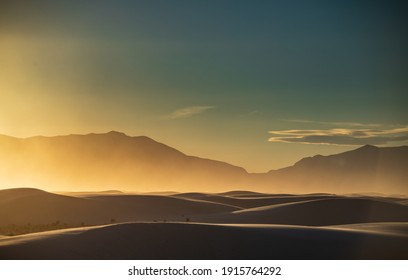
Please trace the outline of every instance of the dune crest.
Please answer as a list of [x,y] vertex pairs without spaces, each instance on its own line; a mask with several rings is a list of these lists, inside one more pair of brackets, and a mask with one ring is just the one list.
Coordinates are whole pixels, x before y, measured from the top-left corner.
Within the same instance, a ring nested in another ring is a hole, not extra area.
[[191,193],[171,195],[140,195],[121,193],[100,192],[71,196],[51,193],[36,189],[25,188],[0,190],[0,236],[0,259],[229,259],[361,259],[400,259],[408,258],[408,206],[401,203],[402,197],[341,196],[322,194],[294,195],[262,194],[231,192],[224,194]]
[[[332,259],[403,259],[407,257],[408,238],[368,232],[294,226],[254,226],[228,226],[208,224],[180,223],[130,223],[95,228],[74,232],[57,233],[46,236],[30,236],[31,240],[25,242],[23,237],[18,241],[0,239],[0,259],[13,259],[23,257],[31,259],[180,259]],[[359,249],[355,250],[358,243]]]

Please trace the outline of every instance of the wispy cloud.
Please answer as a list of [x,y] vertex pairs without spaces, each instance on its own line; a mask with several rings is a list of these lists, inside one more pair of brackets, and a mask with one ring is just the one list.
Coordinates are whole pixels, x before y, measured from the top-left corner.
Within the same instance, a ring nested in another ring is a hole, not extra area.
[[408,126],[400,126],[402,127],[384,128],[337,128],[321,130],[286,130],[268,131],[273,136],[268,139],[272,142],[301,143],[308,144],[318,144],[341,145],[362,145],[366,144],[381,145],[389,144],[395,142],[408,142]]
[[315,124],[319,124],[335,126],[341,126],[360,127],[381,127],[384,125],[378,124],[372,124],[353,122],[332,122],[318,121],[302,119],[286,119],[282,121],[290,122],[301,123]]
[[190,106],[192,107],[187,107],[179,109],[173,112],[164,118],[169,119],[175,119],[186,118],[194,115],[201,114],[211,109],[215,108],[215,106]]

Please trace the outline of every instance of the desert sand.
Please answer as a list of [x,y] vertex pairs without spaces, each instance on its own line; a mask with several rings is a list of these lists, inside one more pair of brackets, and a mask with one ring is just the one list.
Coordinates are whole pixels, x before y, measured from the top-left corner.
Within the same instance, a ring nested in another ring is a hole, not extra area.
[[[389,259],[403,259],[407,257],[408,241],[406,234],[408,227],[408,223],[402,223],[397,226],[405,232],[404,236],[385,232],[388,224],[382,224],[378,230],[366,231],[353,228],[345,228],[341,229],[282,225],[229,225],[185,223],[128,223],[100,227],[84,228],[77,230],[58,231],[46,234],[42,233],[0,239],[0,258],[5,259]],[[396,226],[392,223],[391,228]]]
[[49,225],[52,230],[43,226],[43,231],[16,235],[10,232],[0,232],[0,259],[408,259],[408,208],[404,198],[361,195],[338,196],[331,194],[268,194],[240,191],[212,194],[203,193],[155,194],[142,195],[117,192],[104,192],[64,195],[46,192],[38,189],[25,188],[0,190],[0,229],[10,229],[10,224],[38,231],[36,224]]

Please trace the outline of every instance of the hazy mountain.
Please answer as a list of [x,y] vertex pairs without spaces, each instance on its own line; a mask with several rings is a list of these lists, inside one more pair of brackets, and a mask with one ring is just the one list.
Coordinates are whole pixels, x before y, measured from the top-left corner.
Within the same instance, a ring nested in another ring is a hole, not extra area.
[[0,182],[3,187],[22,187],[26,186],[64,190],[77,190],[116,189],[137,191],[168,190],[176,189],[178,190],[199,188],[209,191],[228,190],[240,185],[241,181],[246,178],[247,173],[244,169],[223,162],[188,156],[172,148],[146,137],[130,137],[122,133],[114,132],[103,134],[74,135],[51,137],[44,137],[40,136],[23,139],[4,136],[0,136]]
[[0,135],[0,186],[4,188],[11,187],[36,187],[51,190],[60,190],[75,191],[115,189],[129,191],[158,191],[167,190],[217,192],[238,189],[243,189],[275,193],[309,193],[314,192],[347,193],[375,192],[379,193],[408,194],[408,146],[380,148],[368,145],[355,150],[335,155],[304,158],[292,166],[262,174],[249,174],[242,168],[218,161],[189,156],[177,150],[146,137],[131,137],[119,132],[110,132],[105,134],[74,135],[51,137],[38,136],[23,139]]
[[291,190],[305,192],[316,192],[320,191],[338,193],[354,193],[358,192],[383,193],[408,193],[408,146],[379,148],[371,145],[366,145],[355,150],[328,156],[317,155],[313,157],[304,158],[296,163],[292,166],[278,170],[274,170],[265,175],[261,175],[263,184],[273,184],[283,191]]

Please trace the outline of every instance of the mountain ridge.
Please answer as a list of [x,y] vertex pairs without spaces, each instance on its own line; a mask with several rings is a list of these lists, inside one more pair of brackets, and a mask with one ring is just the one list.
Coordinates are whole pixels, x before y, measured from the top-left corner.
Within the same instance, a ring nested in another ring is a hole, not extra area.
[[404,194],[408,192],[405,182],[408,181],[408,146],[392,147],[380,147],[366,145],[350,151],[326,156],[319,155],[303,158],[291,166],[263,173],[248,173],[244,168],[220,161],[192,156],[145,136],[129,136],[121,132],[111,131],[107,133],[74,134],[57,136],[35,136],[24,138],[0,135],[0,184],[6,187],[49,187],[74,191],[83,190],[119,189],[135,191],[159,191],[171,189],[186,191],[193,190],[211,192],[227,191],[238,189],[273,192],[297,193],[318,192],[339,193],[372,192]]
[[304,158],[298,161],[293,165],[285,168],[269,171],[265,176],[283,188],[293,185],[302,185],[310,191],[318,191],[321,189],[328,189],[341,190],[345,193],[361,192],[400,193],[407,193],[408,169],[408,146],[390,147],[378,147],[370,145],[366,145],[356,149],[337,154],[325,156],[319,155]]
[[[60,185],[59,189],[65,189],[75,190],[117,187],[125,189],[142,190],[147,188],[153,190],[161,190],[167,186],[167,190],[173,186],[189,188],[195,186],[212,188],[216,190],[225,188],[233,182],[238,183],[241,177],[248,175],[245,169],[223,162],[186,155],[178,150],[145,136],[132,137],[122,133],[114,131],[107,133],[97,134],[93,133],[84,135],[76,134],[52,137],[38,136],[23,138],[3,136],[0,145],[0,164],[4,167],[0,169],[0,176],[3,180],[2,185],[42,187]],[[20,174],[24,174],[24,178],[20,178]]]

